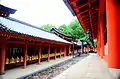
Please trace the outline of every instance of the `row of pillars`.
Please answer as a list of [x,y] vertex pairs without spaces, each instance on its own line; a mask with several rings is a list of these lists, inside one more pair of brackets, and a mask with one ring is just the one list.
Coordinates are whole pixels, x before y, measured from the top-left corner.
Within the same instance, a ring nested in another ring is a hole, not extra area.
[[98,48],[96,49],[98,49],[98,53],[100,57],[101,57],[105,56],[104,49],[104,21],[103,23],[104,19],[103,16],[104,11],[101,11],[105,9],[106,9],[106,13],[107,29],[107,35],[108,51],[108,64],[109,68],[114,68],[119,69],[120,67],[120,1],[118,0],[106,0],[106,7],[102,7],[105,5],[101,3],[103,3],[103,0],[100,0],[100,10],[99,21],[98,36],[97,41],[98,39],[98,45],[97,43]]
[[[0,75],[4,74],[4,71],[5,71],[5,56],[6,56],[6,49],[7,49],[7,44],[6,44],[6,40],[3,40],[1,45],[0,60],[1,62],[0,62]],[[28,44],[25,44],[23,50],[24,50],[23,64],[25,69],[27,67],[27,53],[28,53]],[[40,64],[41,61],[41,47],[39,47],[39,51],[38,51],[38,64]],[[50,44],[48,48],[48,62],[50,61]],[[57,53],[57,48],[55,48],[55,50],[54,50],[54,55],[55,57],[54,58],[56,60],[56,53]],[[64,56],[66,56],[66,53],[67,51],[66,50],[67,50],[66,45],[64,49]],[[70,52],[70,47],[71,47],[71,45],[68,46],[68,54]],[[61,52],[63,51],[60,49],[60,57],[61,57]],[[68,55],[69,55],[69,54]]]

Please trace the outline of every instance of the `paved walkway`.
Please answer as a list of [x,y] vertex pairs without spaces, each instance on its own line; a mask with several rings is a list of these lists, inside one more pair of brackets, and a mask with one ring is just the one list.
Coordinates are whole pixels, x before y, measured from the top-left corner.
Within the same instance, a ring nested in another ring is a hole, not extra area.
[[51,66],[58,63],[62,62],[68,59],[73,58],[71,57],[61,57],[63,58],[58,58],[55,60],[50,60],[49,62],[45,61],[47,62],[41,62],[39,65],[37,64],[28,65],[26,69],[24,69],[21,67],[12,69],[5,72],[5,75],[0,76],[0,79],[15,79],[22,76],[27,75],[29,74],[37,71],[45,68],[49,66]]
[[102,59],[100,58],[95,54],[90,54],[90,55],[79,62],[66,70],[62,73],[54,78],[55,79],[114,79],[110,74],[107,67],[107,63]]

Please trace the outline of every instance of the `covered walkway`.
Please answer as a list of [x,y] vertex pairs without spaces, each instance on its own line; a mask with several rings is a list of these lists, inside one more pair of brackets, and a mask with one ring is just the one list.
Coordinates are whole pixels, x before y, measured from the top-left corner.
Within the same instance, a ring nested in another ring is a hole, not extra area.
[[66,56],[68,57],[57,58],[56,60],[52,60],[48,62],[46,61],[47,62],[42,62],[39,64],[35,63],[37,64],[28,65],[27,68],[23,69],[22,67],[16,68],[9,70],[5,71],[5,75],[0,75],[0,79],[15,79],[20,77],[25,76],[30,74],[41,70],[47,68],[51,66],[59,63],[72,58],[72,56]]
[[[73,15],[77,17],[80,23],[84,30],[87,34],[89,39],[93,40],[97,40],[97,51],[98,55],[102,58],[104,58],[108,61],[105,62],[108,64],[109,71],[118,78],[115,79],[120,79],[120,41],[119,43],[120,37],[120,0],[64,0],[64,1],[66,5],[69,9]],[[108,77],[107,79],[109,79]]]
[[113,77],[109,71],[108,66],[107,68],[107,63],[96,54],[90,54],[89,56],[82,60],[78,63],[74,65],[65,71],[61,74],[55,77],[54,79],[116,79],[114,78]]

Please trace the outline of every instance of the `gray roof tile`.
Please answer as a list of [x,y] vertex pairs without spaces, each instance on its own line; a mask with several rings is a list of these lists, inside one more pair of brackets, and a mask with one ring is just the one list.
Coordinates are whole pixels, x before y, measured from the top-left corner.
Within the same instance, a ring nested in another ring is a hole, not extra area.
[[71,44],[71,43],[65,40],[50,32],[46,31],[42,29],[32,25],[24,22],[22,21],[20,21],[16,19],[10,17],[8,18],[0,17],[0,23],[4,24],[8,29],[21,33],[29,35],[36,37],[37,37],[48,40],[53,40],[54,41],[67,43]]

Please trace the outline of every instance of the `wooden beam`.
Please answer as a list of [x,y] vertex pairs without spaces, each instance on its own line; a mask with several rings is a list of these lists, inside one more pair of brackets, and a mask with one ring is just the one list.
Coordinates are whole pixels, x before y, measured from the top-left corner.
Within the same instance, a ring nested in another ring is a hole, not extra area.
[[[91,17],[92,13],[92,11],[93,10],[89,9],[89,15],[90,21],[90,25],[92,33],[93,35],[93,30],[92,19],[92,15]],[[91,2],[90,4],[91,0],[88,0],[89,4],[89,8],[91,8]]]
[[56,41],[49,40],[37,38],[29,36],[22,35],[16,34],[14,34],[0,30],[0,36],[10,38],[23,39],[26,41],[30,41],[31,40],[35,42],[48,43],[54,44],[52,43],[59,44],[68,44],[68,43]]
[[76,8],[75,11],[76,13],[81,15],[87,12],[89,12],[89,9],[93,10],[98,11],[99,9],[95,7],[92,7],[83,11],[79,11],[79,8]]
[[72,3],[74,3],[79,0],[68,0]]
[[77,6],[76,3],[77,2],[70,2],[71,6],[72,4],[74,9],[79,8],[85,7],[86,6],[96,1],[97,0],[91,0],[86,3],[82,5]]

